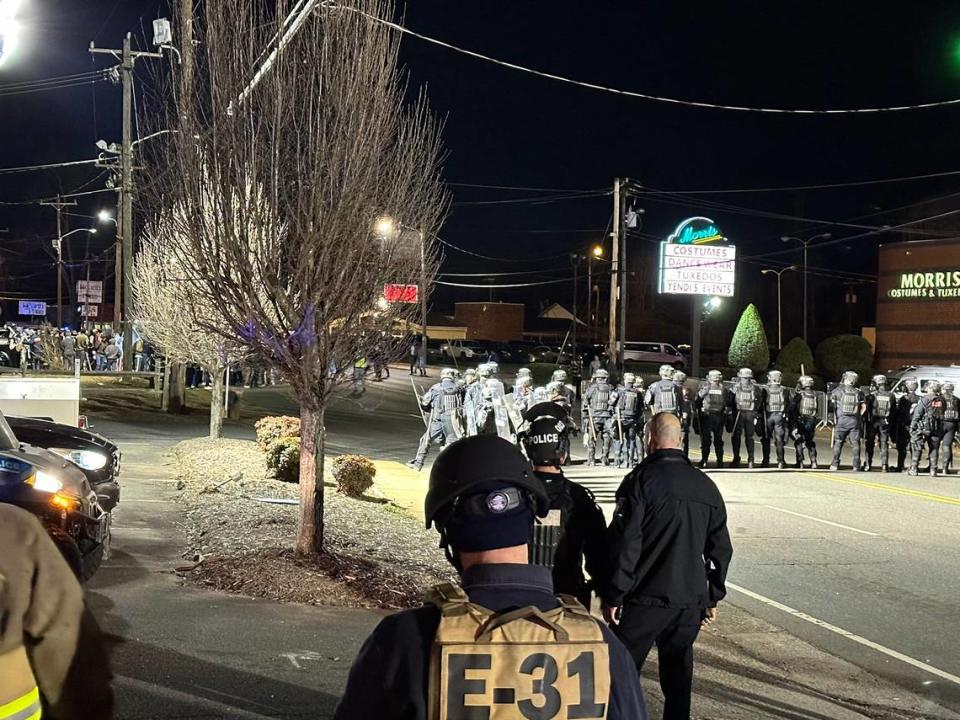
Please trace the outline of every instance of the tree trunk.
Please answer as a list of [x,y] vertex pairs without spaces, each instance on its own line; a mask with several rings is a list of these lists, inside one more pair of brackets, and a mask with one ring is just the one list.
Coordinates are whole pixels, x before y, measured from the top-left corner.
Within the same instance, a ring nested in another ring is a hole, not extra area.
[[162,403],[163,412],[174,414],[179,414],[186,405],[186,364],[179,362],[172,362],[165,358],[165,372],[164,395]]
[[223,432],[224,408],[225,376],[225,367],[218,365],[212,369],[213,380],[210,407],[210,432],[209,436],[212,440],[222,438]]
[[301,446],[299,472],[300,498],[300,514],[298,524],[296,550],[299,555],[313,555],[322,552],[324,527],[323,519],[324,467],[324,411],[312,409],[302,404],[301,409]]

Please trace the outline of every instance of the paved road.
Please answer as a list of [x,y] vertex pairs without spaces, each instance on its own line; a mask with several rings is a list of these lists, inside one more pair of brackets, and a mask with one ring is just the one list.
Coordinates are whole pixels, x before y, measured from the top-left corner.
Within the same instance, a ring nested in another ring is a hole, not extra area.
[[[883,677],[890,678],[934,702],[960,710],[960,676],[960,653],[954,641],[960,566],[960,478],[910,478],[899,475],[724,470],[711,472],[727,499],[736,554],[731,576],[730,603]],[[117,554],[92,585],[94,604],[110,631],[124,640],[117,646],[126,718],[184,717],[199,706],[211,717],[264,717],[282,708],[282,717],[309,716],[308,708],[329,710],[345,678],[345,662],[377,616],[294,606],[284,608],[176,586],[176,518],[161,501],[171,495],[169,473],[160,468],[157,452],[178,439],[203,435],[203,422],[176,421],[135,426],[103,422],[99,428],[116,437],[140,466],[126,469],[144,479],[127,486],[118,519]],[[329,452],[361,449],[379,458],[409,460],[423,426],[415,405],[408,375],[375,385],[361,398],[338,398],[327,416]],[[577,466],[569,473],[593,488],[607,513],[623,472]],[[293,406],[282,390],[251,391],[245,398],[246,409],[256,412],[292,412]],[[309,638],[309,628],[332,625],[345,628],[340,648],[325,646],[319,657]],[[243,639],[232,635],[230,620],[247,614],[258,621],[244,628]],[[231,425],[228,435],[252,438],[250,425]],[[299,668],[286,655],[313,652]],[[419,380],[421,390],[433,379]]]

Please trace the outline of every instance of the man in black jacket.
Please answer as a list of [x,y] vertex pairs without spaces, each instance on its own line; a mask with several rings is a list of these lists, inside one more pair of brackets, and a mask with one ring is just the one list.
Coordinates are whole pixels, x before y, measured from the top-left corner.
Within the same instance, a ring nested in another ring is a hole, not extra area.
[[664,720],[689,719],[693,666],[693,644],[702,625],[710,624],[717,616],[716,604],[725,596],[725,579],[733,551],[726,525],[726,512],[721,494],[710,478],[690,465],[681,452],[681,424],[675,416],[661,412],[647,424],[648,457],[625,478],[618,491],[616,509],[608,534],[608,576],[602,591],[604,615],[630,650],[639,672],[654,642],[658,646],[660,682],[665,697]]

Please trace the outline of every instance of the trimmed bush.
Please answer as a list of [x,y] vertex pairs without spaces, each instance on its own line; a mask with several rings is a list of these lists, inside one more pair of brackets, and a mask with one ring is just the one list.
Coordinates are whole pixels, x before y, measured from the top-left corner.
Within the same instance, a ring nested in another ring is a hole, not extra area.
[[272,442],[266,449],[266,465],[273,473],[276,479],[283,482],[297,483],[299,479],[300,437],[282,437]]
[[861,336],[845,334],[831,337],[826,339],[817,346],[815,354],[817,367],[826,381],[840,381],[843,372],[850,370],[858,373],[862,382],[866,385],[872,372],[873,360],[872,350],[868,341]]
[[300,422],[299,418],[288,416],[271,416],[262,418],[255,424],[257,443],[262,451],[268,452],[273,443],[283,438],[300,438]]
[[736,368],[750,368],[757,374],[767,369],[770,357],[768,344],[762,320],[756,306],[751,303],[745,309],[742,314],[732,338],[728,353],[729,366]]
[[373,479],[376,473],[376,468],[373,462],[363,456],[349,454],[336,457],[332,463],[332,474],[336,483],[337,491],[350,497],[360,498],[373,486]]
[[816,372],[813,353],[808,344],[801,337],[794,337],[781,350],[776,360],[776,367],[783,372],[798,375],[805,371],[809,376]]

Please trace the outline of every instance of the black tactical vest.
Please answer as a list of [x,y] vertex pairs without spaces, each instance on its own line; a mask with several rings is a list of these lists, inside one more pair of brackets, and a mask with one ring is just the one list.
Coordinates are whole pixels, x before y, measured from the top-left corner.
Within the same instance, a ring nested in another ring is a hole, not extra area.
[[818,413],[818,407],[817,396],[815,392],[811,390],[801,390],[800,393],[801,396],[799,405],[800,415],[804,417],[816,417]]
[[767,411],[773,413],[783,413],[785,406],[785,394],[782,386],[769,386],[767,392]]
[[756,396],[753,384],[749,385],[738,384],[735,390],[735,394],[737,409],[742,412],[749,412],[755,409]]
[[886,391],[877,391],[874,395],[872,407],[872,417],[876,419],[885,419],[889,418],[892,412],[895,399],[893,393]]
[[944,402],[943,415],[944,420],[948,422],[955,423],[960,419],[960,400],[956,397],[949,398],[945,397],[943,399]]
[[859,393],[854,389],[841,389],[839,397],[838,408],[839,414],[845,416],[854,416],[858,414],[859,410]]
[[635,416],[637,413],[637,409],[640,403],[639,398],[639,394],[635,389],[629,388],[625,388],[622,392],[622,414],[626,416]]
[[594,413],[607,412],[609,408],[609,401],[612,389],[611,384],[604,382],[596,383],[594,392],[590,404],[590,408]]
[[703,395],[703,402],[702,406],[704,412],[713,413],[719,413],[723,412],[725,404],[724,392],[721,386],[710,385]]

